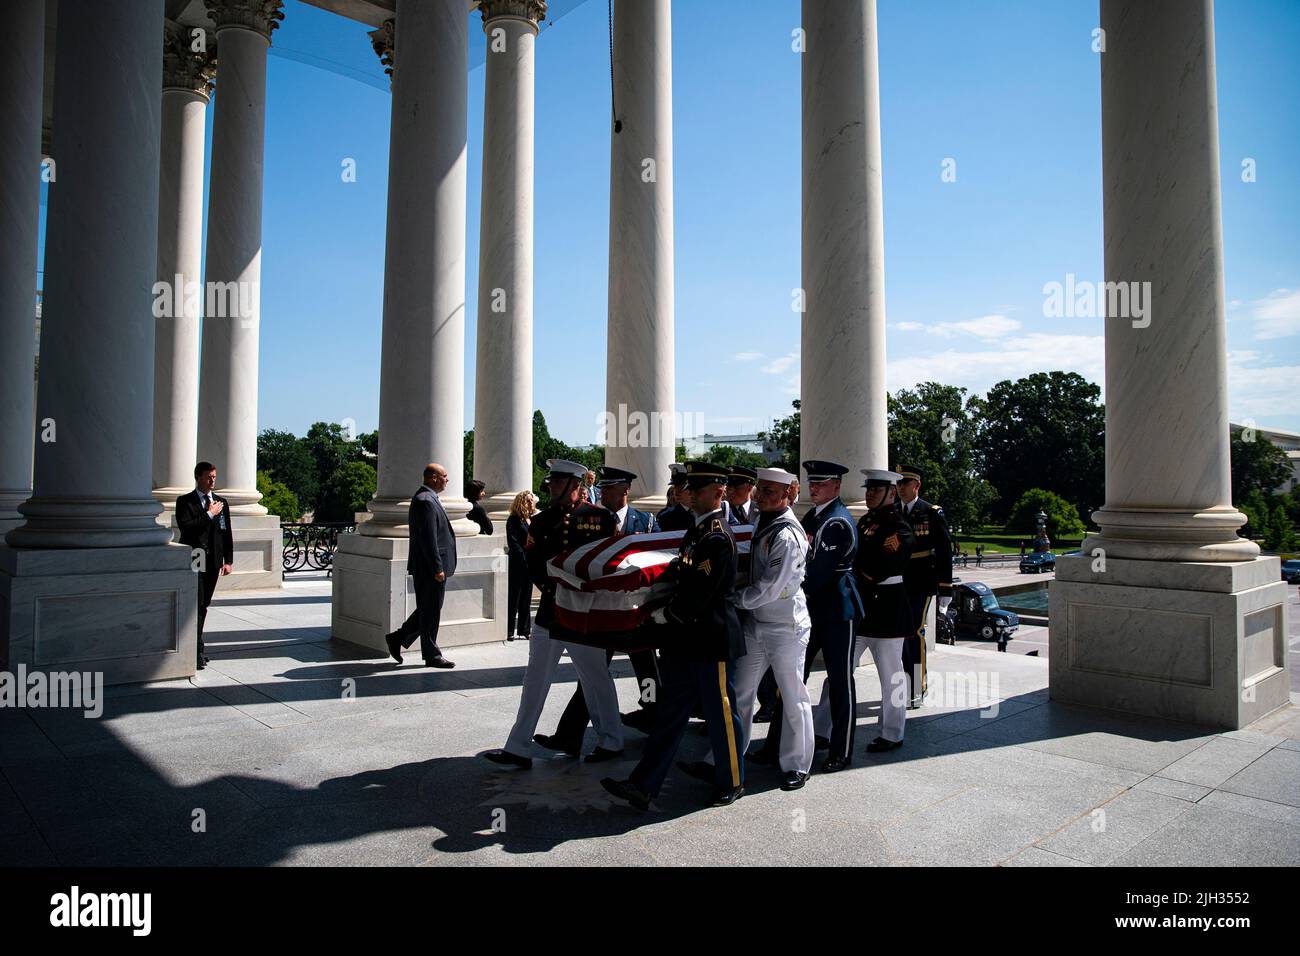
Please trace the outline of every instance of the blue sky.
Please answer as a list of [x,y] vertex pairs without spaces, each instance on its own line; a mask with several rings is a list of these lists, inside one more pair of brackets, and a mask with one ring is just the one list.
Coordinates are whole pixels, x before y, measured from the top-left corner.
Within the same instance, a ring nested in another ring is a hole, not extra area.
[[[1097,0],[880,1],[879,10],[890,390],[932,379],[983,392],[996,381],[1047,369],[1072,369],[1102,381],[1101,320],[1044,318],[1042,286],[1054,280],[1102,278],[1099,64],[1091,45]],[[788,412],[799,382],[799,324],[789,305],[800,275],[799,57],[789,43],[801,9],[797,0],[760,0],[745,6],[678,0],[673,9],[677,408],[714,433],[759,429]],[[269,61],[259,425],[302,433],[312,421],[352,419],[362,432],[377,426],[390,95],[363,26],[290,0]],[[1288,0],[1219,0],[1216,17],[1232,417],[1300,431],[1300,228],[1300,135],[1295,102],[1300,83],[1300,3]],[[609,70],[605,3],[558,0],[559,20],[543,30],[536,50],[535,406],[544,410],[553,433],[573,444],[592,443],[604,398],[608,220]],[[476,14],[470,26],[466,361],[466,427],[472,427],[484,37]],[[1242,183],[1239,166],[1246,156],[1256,161],[1257,182]],[[356,159],[357,182],[341,182],[342,159]],[[944,159],[956,159],[957,182],[940,181]]]

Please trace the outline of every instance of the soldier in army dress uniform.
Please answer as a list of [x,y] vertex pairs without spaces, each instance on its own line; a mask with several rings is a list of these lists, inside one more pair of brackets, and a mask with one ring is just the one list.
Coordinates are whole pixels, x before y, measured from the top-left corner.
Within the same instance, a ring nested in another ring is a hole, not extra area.
[[902,476],[898,486],[899,510],[913,531],[916,543],[904,574],[904,582],[915,623],[915,632],[905,640],[903,647],[903,663],[909,686],[908,709],[921,706],[927,687],[927,670],[925,629],[930,603],[937,593],[939,614],[944,614],[951,598],[952,576],[952,545],[942,508],[919,497],[923,477],[920,469],[910,465],[898,465],[895,470]]
[[858,634],[865,637],[879,676],[882,697],[878,736],[866,747],[868,752],[888,751],[902,745],[906,720],[907,686],[902,663],[903,641],[915,631],[910,603],[904,585],[903,575],[914,546],[914,537],[910,527],[900,514],[896,501],[896,483],[901,476],[895,472],[878,469],[863,469],[867,512],[858,523],[858,550],[853,567],[864,606],[864,615],[858,625]]
[[641,760],[626,780],[606,778],[600,782],[608,792],[644,811],[659,792],[679,748],[694,705],[702,705],[714,757],[714,806],[728,805],[743,795],[743,766],[739,749],[742,737],[735,692],[735,661],[747,651],[733,599],[738,559],[737,545],[720,506],[727,474],[723,468],[704,462],[689,462],[687,471],[695,522],[684,534],[678,556],[664,573],[672,588],[668,603],[654,612],[652,625],[663,629],[663,637],[653,640],[660,648],[661,688],[653,726]]

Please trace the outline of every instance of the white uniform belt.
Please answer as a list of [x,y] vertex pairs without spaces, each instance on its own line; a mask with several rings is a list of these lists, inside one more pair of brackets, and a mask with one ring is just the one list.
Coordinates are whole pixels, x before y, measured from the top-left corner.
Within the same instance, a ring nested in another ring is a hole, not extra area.
[[878,586],[895,585],[903,584],[903,577],[900,575],[896,575],[878,582]]

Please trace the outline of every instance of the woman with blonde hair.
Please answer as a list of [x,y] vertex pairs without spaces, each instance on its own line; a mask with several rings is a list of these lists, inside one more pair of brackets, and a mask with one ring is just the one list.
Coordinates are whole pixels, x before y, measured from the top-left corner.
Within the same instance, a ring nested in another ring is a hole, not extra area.
[[528,570],[525,548],[530,520],[537,510],[537,499],[531,491],[526,490],[518,493],[513,500],[507,522],[506,530],[508,561],[507,640],[528,639],[531,629],[531,605],[533,585]]

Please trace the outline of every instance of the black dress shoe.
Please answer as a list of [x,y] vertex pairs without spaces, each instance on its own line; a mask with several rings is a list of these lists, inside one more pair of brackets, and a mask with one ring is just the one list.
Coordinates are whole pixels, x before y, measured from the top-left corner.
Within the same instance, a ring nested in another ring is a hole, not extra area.
[[617,759],[623,756],[624,750],[618,750],[616,751],[597,746],[589,755],[585,757],[585,763],[599,763]]
[[648,735],[652,729],[653,717],[651,713],[643,709],[639,709],[622,715],[621,716],[622,723],[626,726]]
[[531,767],[533,761],[528,757],[521,757],[504,750],[494,750],[483,753],[483,757],[495,763],[527,769]]
[[581,750],[580,744],[573,744],[563,741],[556,736],[537,733],[533,735],[533,740],[540,745],[548,749],[564,753],[569,756],[576,758],[580,756]]
[[385,642],[391,657],[399,664],[403,664],[403,659],[401,653],[401,646],[399,634],[395,631],[390,633],[385,636]]
[[209,661],[207,657],[199,657],[196,662],[196,670],[201,670],[205,669]]
[[714,765],[703,761],[677,761],[677,767],[689,776],[711,784],[715,784],[717,775]]
[[744,793],[744,788],[742,786],[729,790],[715,791],[712,806],[717,807],[730,805],[740,798]]
[[800,789],[804,786],[809,774],[798,771],[789,771],[785,773],[784,779],[779,788],[784,791],[791,791]]
[[652,797],[629,780],[617,780],[613,778],[603,778],[600,783],[604,789],[615,797],[625,801],[635,808],[641,811],[648,810]]
[[753,718],[753,723],[771,723],[775,710],[768,708],[760,708],[755,714]]
[[848,768],[852,764],[849,759],[837,757],[829,757],[821,764],[821,771],[825,773],[834,773]]
[[871,753],[884,752],[892,750],[902,746],[903,741],[889,741],[882,737],[877,737],[867,745],[866,751]]
[[815,750],[828,750],[830,746],[830,742],[829,738],[818,736],[814,737]]
[[431,659],[426,659],[424,662],[425,666],[446,669],[450,669],[456,667],[455,663],[440,655],[439,657]]

